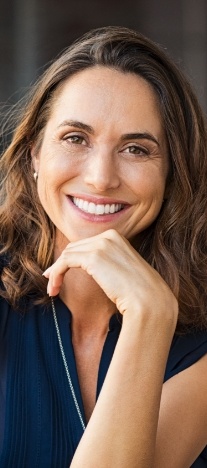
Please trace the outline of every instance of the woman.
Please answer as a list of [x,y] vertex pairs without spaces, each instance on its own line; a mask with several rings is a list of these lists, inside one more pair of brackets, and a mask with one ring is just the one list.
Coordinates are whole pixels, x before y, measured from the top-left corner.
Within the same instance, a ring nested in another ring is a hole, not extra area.
[[206,262],[207,246],[206,199],[207,161],[205,124],[198,104],[189,84],[163,51],[142,35],[124,28],[110,27],[92,31],[67,49],[50,67],[39,81],[22,112],[10,145],[1,158],[2,187],[1,192],[1,337],[0,341],[1,371],[1,467],[80,467],[199,468],[207,466],[207,425],[207,365]]

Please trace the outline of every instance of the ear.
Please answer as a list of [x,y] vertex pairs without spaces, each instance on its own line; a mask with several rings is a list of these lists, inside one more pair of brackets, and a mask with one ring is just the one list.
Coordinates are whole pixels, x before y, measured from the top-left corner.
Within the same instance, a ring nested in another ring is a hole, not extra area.
[[32,145],[30,150],[31,158],[32,167],[34,171],[34,172],[38,173],[39,171],[39,151],[37,149],[37,145],[33,144]]

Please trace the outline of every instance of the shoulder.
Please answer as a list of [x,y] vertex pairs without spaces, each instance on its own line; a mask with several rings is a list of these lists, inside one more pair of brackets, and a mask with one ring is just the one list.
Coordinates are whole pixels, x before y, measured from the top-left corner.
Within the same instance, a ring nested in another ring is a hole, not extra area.
[[175,335],[173,339],[168,358],[166,368],[164,381],[165,381],[194,364],[202,357],[207,353],[207,330],[202,331],[194,331],[190,333],[183,335]]
[[194,461],[196,466],[207,466],[202,464],[202,460],[206,460],[207,430],[206,422],[207,418],[207,401],[206,397],[207,391],[207,354],[205,353],[202,357],[175,375],[164,383],[161,398],[157,439],[157,447],[155,468],[167,467],[172,468],[176,467],[191,466]]
[[160,468],[166,466],[170,468],[188,466],[198,466],[203,466],[202,460],[206,460],[207,429],[206,425],[207,415],[207,401],[206,397],[207,391],[207,331],[200,331],[174,337],[168,358],[163,388],[161,398],[158,429],[155,466]]

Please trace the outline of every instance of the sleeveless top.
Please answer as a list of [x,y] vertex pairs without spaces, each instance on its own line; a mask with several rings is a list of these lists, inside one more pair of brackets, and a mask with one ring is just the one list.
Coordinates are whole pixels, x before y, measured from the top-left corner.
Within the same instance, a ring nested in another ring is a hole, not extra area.
[[[83,432],[71,393],[61,355],[51,308],[31,305],[27,312],[23,315],[13,309],[4,299],[0,298],[0,468],[68,468]],[[174,337],[166,366],[165,381],[193,364],[207,352],[207,331]],[[76,395],[83,418],[84,412],[71,337],[71,313],[58,297],[55,302],[57,315],[61,336],[66,357]],[[114,314],[110,320],[108,334],[106,338],[100,362],[97,385],[97,398],[100,391],[115,348],[121,326],[120,314]],[[205,449],[193,464],[193,468],[207,468],[207,449]]]

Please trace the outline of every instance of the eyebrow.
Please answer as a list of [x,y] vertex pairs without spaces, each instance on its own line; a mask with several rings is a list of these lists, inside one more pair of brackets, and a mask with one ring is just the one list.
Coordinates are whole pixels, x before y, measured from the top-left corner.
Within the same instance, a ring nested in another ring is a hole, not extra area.
[[[159,146],[160,146],[159,142],[158,141],[151,133],[145,132],[137,132],[133,133],[128,133],[121,136],[121,140],[124,141],[132,139],[134,140],[139,139],[147,139],[155,143]],[[93,135],[95,133],[93,128],[89,125],[79,121],[73,120],[65,120],[57,127],[59,128],[60,127],[69,126],[78,128],[82,130],[84,130]]]
[[84,123],[74,120],[64,120],[58,127],[58,128],[62,127],[67,126],[75,127],[86,131],[91,134],[94,134],[94,129],[90,126]]
[[160,145],[157,139],[151,134],[147,132],[141,133],[142,132],[137,132],[135,133],[130,133],[122,135],[121,140],[123,141],[133,139],[147,139],[156,143],[159,147]]

